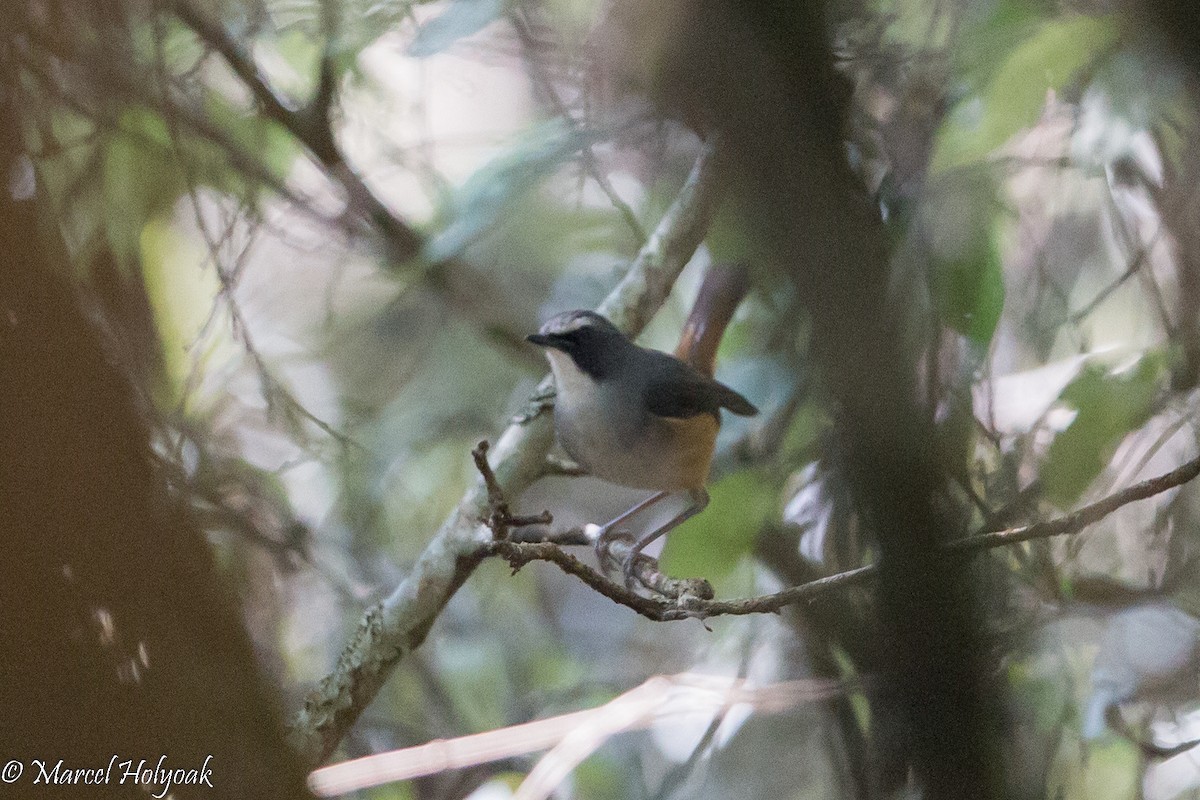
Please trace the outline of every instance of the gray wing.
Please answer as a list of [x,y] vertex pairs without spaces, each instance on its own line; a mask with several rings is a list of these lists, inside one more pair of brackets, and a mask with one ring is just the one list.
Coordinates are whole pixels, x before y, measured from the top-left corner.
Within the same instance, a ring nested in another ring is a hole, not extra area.
[[689,418],[705,412],[719,417],[719,409],[725,408],[740,416],[752,416],[758,413],[758,409],[736,391],[704,375],[677,359],[664,353],[650,351],[654,356],[650,370],[651,376],[646,382],[644,400],[650,412],[660,417]]

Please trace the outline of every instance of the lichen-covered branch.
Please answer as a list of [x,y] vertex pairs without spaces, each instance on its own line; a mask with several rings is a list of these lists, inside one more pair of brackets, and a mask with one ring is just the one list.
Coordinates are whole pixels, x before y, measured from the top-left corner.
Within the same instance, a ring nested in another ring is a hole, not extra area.
[[[378,692],[402,657],[420,645],[444,606],[483,558],[492,533],[481,523],[489,514],[488,490],[481,478],[464,496],[394,592],[367,612],[336,666],[311,695],[293,723],[293,741],[314,764],[326,758]],[[687,181],[622,280],[598,309],[629,335],[637,334],[664,301],[670,288],[704,236],[713,206],[713,144],[705,146]],[[492,466],[498,486],[508,497],[515,497],[543,473],[546,455],[553,442],[552,424],[536,400],[535,408],[508,426],[492,451]],[[548,376],[539,387],[538,396],[547,396],[553,383]]]

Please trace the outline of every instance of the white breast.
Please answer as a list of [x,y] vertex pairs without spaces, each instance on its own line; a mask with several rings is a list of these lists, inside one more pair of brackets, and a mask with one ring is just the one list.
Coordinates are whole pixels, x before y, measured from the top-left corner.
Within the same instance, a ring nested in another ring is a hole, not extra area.
[[719,423],[708,413],[685,419],[669,419],[652,416],[642,411],[641,386],[623,387],[612,381],[597,382],[581,370],[570,357],[560,351],[548,350],[548,355],[556,382],[555,426],[558,440],[570,457],[592,474],[604,480],[628,487],[661,491],[700,488],[706,481]]

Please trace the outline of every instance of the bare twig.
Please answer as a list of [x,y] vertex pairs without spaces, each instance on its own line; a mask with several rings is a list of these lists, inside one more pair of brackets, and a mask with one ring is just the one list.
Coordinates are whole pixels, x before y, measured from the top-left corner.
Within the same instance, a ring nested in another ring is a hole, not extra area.
[[[499,556],[508,561],[515,571],[532,561],[549,561],[566,573],[575,576],[597,592],[653,621],[671,621],[683,619],[776,612],[786,606],[805,601],[834,588],[860,583],[875,575],[876,567],[870,565],[818,579],[774,594],[735,600],[713,600],[710,586],[706,590],[693,579],[683,579],[693,591],[679,587],[667,587],[667,596],[647,597],[640,595],[613,581],[554,544],[547,542],[531,543],[497,542],[481,545],[480,552],[485,556]],[[662,583],[642,568],[638,576],[647,578],[646,582],[660,590]]]
[[517,543],[552,543],[561,546],[590,546],[596,543],[589,535],[583,526],[575,526],[570,528],[555,530],[547,526],[533,525],[520,528],[511,532],[508,540]]
[[611,580],[556,544],[549,542],[520,543],[508,541],[493,541],[480,546],[479,552],[483,557],[498,556],[504,558],[515,572],[532,561],[549,561],[566,573],[575,576],[597,592],[621,605],[627,606],[643,616],[656,621],[664,621],[715,615],[707,613],[712,596],[712,587],[701,579],[670,579],[660,573],[649,558],[639,564],[638,576],[659,592],[661,596],[645,597]]
[[[497,541],[480,546],[480,555],[504,557],[515,571],[534,560],[549,561],[603,595],[649,619],[659,621],[768,613],[775,613],[787,606],[805,602],[834,589],[863,583],[877,575],[877,565],[868,565],[817,579],[773,594],[733,600],[716,600],[692,583],[664,583],[651,577],[648,584],[665,596],[643,597],[614,582],[550,542],[528,543]],[[971,555],[991,549],[1028,541],[1078,533],[1124,505],[1151,497],[1181,486],[1200,475],[1200,458],[1196,458],[1165,474],[1134,485],[1056,519],[1001,531],[986,532],[950,542],[942,547],[942,555]],[[643,565],[639,574],[655,573]]]
[[407,261],[418,256],[424,244],[422,236],[388,209],[384,204],[346,163],[336,142],[328,115],[333,91],[333,75],[327,59],[322,62],[321,84],[312,104],[301,109],[291,109],[271,87],[254,62],[252,55],[219,23],[207,18],[186,0],[170,0],[171,9],[202,41],[218,53],[253,95],[267,116],[285,129],[304,145],[331,178],[341,184],[346,191],[351,205],[382,232],[398,261]]
[[220,56],[256,99],[266,117],[284,129],[302,145],[327,178],[344,190],[348,202],[341,222],[351,230],[367,230],[380,238],[392,267],[411,263],[420,265],[422,278],[409,286],[431,288],[447,299],[450,310],[476,312],[459,315],[474,327],[483,340],[528,366],[536,358],[508,328],[495,322],[495,315],[478,301],[489,293],[479,285],[490,280],[455,256],[434,262],[422,258],[426,243],[425,236],[401,216],[393,212],[346,159],[337,140],[333,116],[336,104],[337,76],[333,59],[337,24],[331,2],[322,0],[322,16],[328,42],[320,60],[317,91],[305,107],[292,108],[272,87],[255,62],[252,54],[222,25],[194,7],[191,0],[166,0],[168,6],[196,35],[200,41]]
[[[548,526],[553,520],[548,510],[536,516],[516,517],[512,515],[507,500],[486,459],[488,443],[482,440],[471,454],[487,488],[489,513],[483,520],[494,533],[495,541],[484,548],[484,555],[501,555],[509,561],[514,573],[531,560],[553,560],[567,572],[579,577],[598,591],[619,603],[629,605],[634,598],[645,599],[625,587],[612,582],[574,557],[556,548],[565,536],[557,536],[554,542],[527,538],[523,543],[532,546],[525,549],[502,548],[497,545],[512,543],[509,532],[512,527],[531,526]],[[661,572],[655,559],[633,551],[632,542],[619,539],[609,544],[608,553],[617,561],[634,557],[634,572],[640,583],[663,597],[674,600],[677,606],[685,611],[694,600],[711,600],[715,594],[708,581],[701,578],[674,579]],[[586,528],[578,532],[582,538],[581,544],[593,544],[596,538],[589,536]],[[565,535],[573,535],[576,531],[570,530]],[[555,536],[550,530],[547,536]]]
[[514,516],[496,477],[487,461],[488,441],[482,440],[472,452],[473,460],[485,483],[488,499],[488,515],[481,520],[492,530],[496,539],[501,541],[509,539],[510,528],[534,525],[550,525],[553,521],[552,515],[546,510],[537,515],[527,516]]
[[[537,52],[538,43],[535,41],[526,9],[515,9],[508,17],[526,52],[526,59],[535,87],[557,114],[574,130],[579,131],[581,127],[559,95],[552,78],[539,63]],[[635,237],[639,246],[645,242],[647,235],[630,206],[621,198],[602,169],[594,153],[591,143],[584,145],[580,152],[580,160],[583,167],[620,215]]]
[[1123,285],[1141,269],[1150,253],[1159,240],[1162,230],[1156,232],[1149,242],[1142,244],[1137,250],[1126,269],[1121,275],[1098,292],[1095,297],[1070,316],[1069,322],[1076,324],[1086,318],[1114,292]]
[[1185,484],[1200,475],[1200,458],[1195,458],[1169,472],[1133,485],[1057,519],[1000,531],[987,532],[964,538],[947,544],[945,550],[952,553],[971,553],[1011,544],[1061,535],[1077,533],[1127,504],[1148,498]]
[[255,64],[251,55],[218,23],[208,19],[183,0],[172,0],[169,5],[176,15],[206,43],[218,52],[242,82],[251,92],[266,114],[274,120],[289,129],[297,125],[298,113],[287,106],[270,86]]

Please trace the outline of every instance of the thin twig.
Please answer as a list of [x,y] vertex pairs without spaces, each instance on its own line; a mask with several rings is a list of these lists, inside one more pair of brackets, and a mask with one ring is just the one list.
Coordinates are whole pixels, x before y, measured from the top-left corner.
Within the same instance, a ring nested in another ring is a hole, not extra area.
[[553,523],[553,517],[547,509],[537,515],[525,516],[514,516],[498,481],[487,460],[489,442],[482,440],[471,453],[477,469],[483,478],[487,489],[489,512],[482,520],[492,531],[497,540],[508,540],[511,528],[535,525],[549,525]]
[[1195,458],[1169,472],[1133,485],[1057,519],[1001,531],[987,532],[964,538],[945,545],[945,551],[953,553],[970,553],[1021,542],[1077,533],[1127,504],[1148,498],[1185,484],[1200,475],[1200,458]]
[[1160,238],[1161,231],[1156,231],[1150,241],[1141,245],[1126,269],[1119,277],[1099,291],[1093,299],[1071,315],[1068,321],[1073,324],[1077,324],[1088,316],[1098,307],[1114,292],[1138,272],[1142,267],[1151,251]]
[[[553,85],[553,80],[538,61],[536,50],[537,45],[525,9],[516,9],[508,17],[526,52],[526,58],[535,86],[555,112],[575,131],[581,131],[582,127],[575,119]],[[621,198],[606,175],[601,169],[592,145],[588,143],[581,148],[580,159],[582,166],[618,212],[635,237],[638,245],[644,244],[647,234],[630,206]]]
[[336,142],[328,115],[333,87],[333,74],[324,74],[332,65],[322,62],[321,86],[312,105],[299,109],[290,109],[269,84],[254,62],[253,57],[220,23],[207,19],[186,0],[171,0],[170,6],[177,16],[206,44],[215,50],[255,97],[266,115],[290,133],[305,146],[331,179],[341,184],[346,191],[351,205],[383,233],[397,261],[406,261],[418,257],[424,245],[424,239],[419,233],[390,211],[387,207],[346,163]]
[[[781,608],[810,600],[833,589],[862,583],[876,576],[877,565],[868,565],[817,579],[773,594],[734,600],[715,600],[693,593],[682,592],[667,597],[643,597],[617,584],[552,543],[491,542],[480,547],[482,556],[503,556],[516,570],[534,560],[549,561],[603,595],[651,620],[658,621],[778,612]],[[1151,497],[1181,486],[1200,475],[1200,458],[1196,458],[1165,474],[1136,484],[1059,518],[1016,528],[973,535],[945,544],[940,555],[971,555],[987,550],[1028,541],[1078,533],[1124,505]]]

